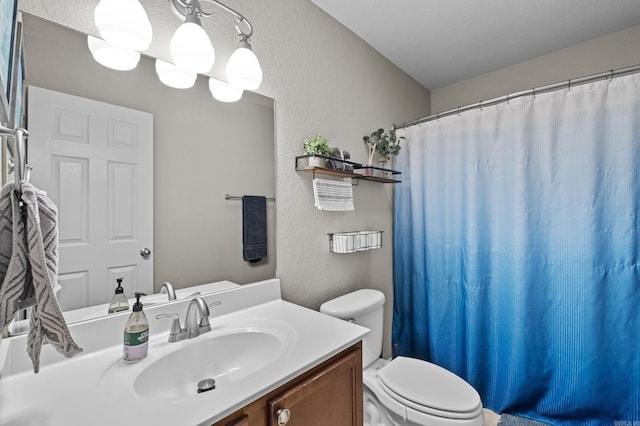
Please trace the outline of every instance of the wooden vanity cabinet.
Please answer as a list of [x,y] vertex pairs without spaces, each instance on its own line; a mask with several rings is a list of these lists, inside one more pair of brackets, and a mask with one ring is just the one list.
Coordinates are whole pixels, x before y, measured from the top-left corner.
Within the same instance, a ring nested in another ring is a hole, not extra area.
[[363,426],[362,391],[362,350],[361,341],[356,344],[236,412],[217,422],[212,426],[295,426]]

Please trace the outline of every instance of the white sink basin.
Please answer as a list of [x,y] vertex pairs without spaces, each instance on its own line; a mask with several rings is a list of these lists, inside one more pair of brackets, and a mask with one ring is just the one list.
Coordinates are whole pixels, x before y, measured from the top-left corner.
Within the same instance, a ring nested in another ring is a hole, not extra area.
[[159,399],[172,399],[185,397],[197,394],[198,384],[203,379],[214,379],[216,387],[212,392],[221,391],[230,384],[236,382],[269,365],[281,354],[285,342],[277,335],[260,330],[237,330],[236,331],[202,340],[169,353],[148,366],[139,374],[134,383],[134,389],[140,396]]
[[[140,397],[158,400],[171,400],[196,397],[217,392],[228,392],[240,389],[247,380],[252,380],[256,374],[262,374],[271,364],[282,359],[289,352],[296,342],[296,334],[293,328],[285,322],[263,318],[238,318],[227,324],[214,326],[213,330],[196,338],[173,343],[163,342],[158,346],[151,345],[149,356],[136,364],[128,364],[123,361],[118,361],[109,368],[103,376],[100,383],[100,390],[111,391],[116,386],[123,390],[123,384]],[[215,379],[215,389],[198,394],[198,383],[205,379]]]

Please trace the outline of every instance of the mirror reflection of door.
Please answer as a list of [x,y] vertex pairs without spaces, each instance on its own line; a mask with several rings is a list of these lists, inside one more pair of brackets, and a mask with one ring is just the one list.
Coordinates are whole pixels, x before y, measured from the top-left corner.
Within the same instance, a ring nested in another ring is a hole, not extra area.
[[[153,115],[148,113],[53,91],[30,86],[28,90],[28,118],[29,126],[28,161],[33,166],[32,183],[38,188],[45,191],[59,208],[59,283],[61,287],[58,297],[61,308],[67,310],[109,302],[114,293],[116,278],[122,277],[126,297],[131,298],[136,290],[153,294]],[[149,249],[152,255],[145,257],[140,254],[145,249]]]

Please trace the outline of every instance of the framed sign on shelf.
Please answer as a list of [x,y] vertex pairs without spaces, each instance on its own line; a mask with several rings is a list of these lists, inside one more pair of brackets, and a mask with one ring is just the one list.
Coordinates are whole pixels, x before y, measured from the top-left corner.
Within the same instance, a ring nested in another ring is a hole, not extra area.
[[13,57],[14,38],[16,25],[17,7],[17,0],[0,0],[0,123],[8,123],[11,115],[10,110],[10,92],[11,84],[10,80],[12,73],[11,69]]

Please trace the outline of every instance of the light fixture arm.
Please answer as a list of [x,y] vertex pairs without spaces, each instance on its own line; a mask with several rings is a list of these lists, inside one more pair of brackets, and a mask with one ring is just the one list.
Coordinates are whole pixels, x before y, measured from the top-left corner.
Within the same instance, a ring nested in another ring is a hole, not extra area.
[[[238,22],[236,29],[240,35],[241,41],[249,41],[251,36],[253,35],[253,28],[250,22],[242,15],[233,9],[216,0],[168,0],[172,9],[179,17],[184,18],[194,14],[200,17],[209,17],[213,15],[213,13],[208,13],[203,11],[200,4],[204,2],[214,4],[236,17]],[[238,26],[244,22],[248,28],[248,32],[245,32]]]

